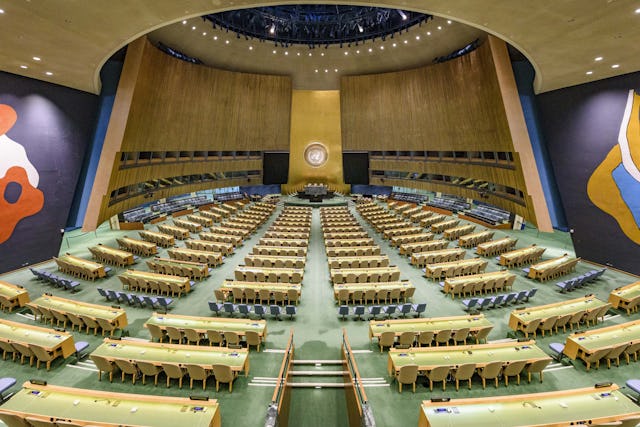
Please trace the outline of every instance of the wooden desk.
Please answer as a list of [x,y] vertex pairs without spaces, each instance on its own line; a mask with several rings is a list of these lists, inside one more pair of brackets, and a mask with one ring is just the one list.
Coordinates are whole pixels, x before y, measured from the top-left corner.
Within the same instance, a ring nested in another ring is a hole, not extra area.
[[23,384],[23,388],[0,408],[0,417],[11,425],[11,419],[3,417],[3,414],[11,414],[57,421],[64,421],[78,425],[98,425],[102,426],[143,425],[158,427],[191,426],[196,427],[221,427],[219,406],[217,400],[193,401],[187,398],[118,393],[50,385],[36,385],[27,381]]
[[26,305],[25,304],[29,303],[30,299],[28,292],[24,287],[12,284],[4,281],[0,281],[0,295],[4,296],[10,303],[10,312],[14,306],[22,307]]
[[369,290],[373,290],[377,291],[382,290],[386,290],[390,291],[398,289],[403,293],[409,289],[414,287],[410,281],[407,280],[403,281],[378,282],[372,283],[352,283],[334,284],[334,298],[337,299],[340,291],[346,289],[349,291],[350,299],[355,291],[362,291],[363,293]]
[[138,233],[143,240],[154,243],[162,247],[172,247],[175,243],[175,238],[173,235],[149,230],[142,230],[138,232]]
[[182,240],[186,239],[190,237],[190,231],[186,228],[180,227],[164,224],[160,224],[157,226],[160,232],[171,235],[178,239]]
[[132,265],[134,262],[134,258],[132,253],[130,252],[114,248],[100,244],[96,246],[90,247],[89,251],[101,262],[113,261],[110,263],[116,264],[121,266]]
[[[387,267],[391,264],[387,254],[382,255],[356,256],[328,257],[328,265],[332,268],[364,268]],[[354,267],[354,263],[358,263],[357,267]]]
[[556,271],[558,275],[563,275],[568,273],[573,270],[580,259],[571,257],[567,255],[563,255],[563,256],[552,259],[530,266],[529,272],[527,275],[528,278],[535,279],[543,281],[551,277],[551,273]]
[[222,264],[223,260],[222,259],[223,254],[220,252],[216,252],[193,249],[185,248],[176,248],[174,249],[169,249],[167,252],[170,257],[171,258],[183,261],[188,261],[192,262],[205,263],[212,267],[215,267]]
[[424,218],[420,220],[420,225],[423,227],[427,228],[436,223],[437,223],[447,220],[445,219],[449,217],[446,215],[438,214],[434,214],[434,215]]
[[608,300],[614,308],[626,309],[629,304],[640,296],[640,281],[638,281],[625,286],[614,289],[610,294]]
[[417,335],[424,331],[429,331],[437,333],[443,330],[449,330],[456,331],[463,328],[470,328],[470,332],[475,333],[482,329],[492,328],[493,324],[481,314],[469,315],[430,318],[395,319],[387,320],[371,320],[369,323],[369,338],[371,342],[375,336],[376,339],[384,332],[393,331],[398,338],[403,332],[413,332]]
[[325,240],[336,239],[353,239],[368,238],[369,236],[366,231],[356,231],[342,232],[324,231],[323,236]]
[[461,248],[450,248],[424,252],[415,252],[411,254],[411,264],[420,267],[426,266],[428,264],[443,262],[459,261],[466,256],[466,250]]
[[182,330],[187,329],[193,329],[202,334],[208,331],[213,330],[221,332],[234,332],[243,337],[246,335],[246,331],[253,331],[258,333],[264,340],[267,334],[267,324],[266,320],[259,320],[213,317],[202,317],[171,314],[159,314],[154,312],[150,318],[145,322],[144,326],[151,324],[156,326],[163,330],[168,326],[174,327]]
[[25,345],[34,344],[42,347],[54,354],[55,358],[60,357],[67,358],[76,352],[73,337],[70,333],[63,332],[52,329],[46,328],[0,319],[0,340],[7,342],[17,342]]
[[188,249],[194,249],[202,251],[218,252],[224,255],[230,255],[234,252],[234,248],[233,244],[221,242],[215,242],[195,239],[185,240],[185,244]]
[[276,267],[276,264],[282,263],[282,268],[293,268],[304,269],[306,261],[306,257],[298,256],[291,256],[261,255],[249,254],[244,258],[246,266],[263,267]]
[[342,247],[327,247],[326,252],[328,257],[357,256],[369,256],[380,255],[381,251],[379,246],[375,245],[376,246],[364,246]]
[[230,349],[225,347],[172,344],[141,341],[117,340],[106,338],[103,343],[92,352],[89,357],[94,355],[103,357],[109,360],[124,359],[132,362],[145,361],[159,366],[163,363],[171,363],[180,365],[187,364],[194,364],[209,369],[215,364],[229,365],[233,371],[238,372],[243,371],[248,377],[249,367],[248,349]]
[[186,217],[189,221],[198,223],[204,227],[211,227],[213,224],[213,219],[205,216],[197,215],[193,214],[191,215],[187,215]]
[[568,357],[573,360],[592,354],[596,350],[626,343],[636,342],[640,341],[640,320],[639,320],[597,329],[593,329],[580,333],[574,333],[568,336],[563,353]]
[[539,306],[529,307],[522,309],[513,310],[510,315],[509,322],[509,327],[515,331],[523,331],[530,322],[538,320],[545,320],[550,317],[555,316],[563,316],[601,308],[609,303],[599,300],[592,295],[578,298]]
[[482,231],[480,232],[472,233],[459,236],[458,243],[459,247],[470,248],[486,242],[493,238],[495,233],[492,231]]
[[123,237],[115,239],[118,243],[119,247],[126,249],[144,256],[151,256],[157,253],[157,247],[155,243],[148,242],[123,236]]
[[[289,280],[285,281],[290,283],[295,275],[299,275],[301,281],[296,281],[293,283],[301,283],[303,279],[304,269],[300,268],[285,268],[263,267],[239,266],[235,268],[236,280],[245,281],[262,281],[257,278],[258,273],[262,273],[265,277],[264,281],[268,281],[266,277],[270,274],[276,274],[279,282],[283,274],[287,276]],[[256,280],[249,280],[248,277],[252,277]],[[242,277],[237,277],[239,272]]]
[[473,258],[471,259],[465,259],[457,261],[439,263],[429,264],[426,266],[425,277],[436,279],[443,277],[452,277],[461,275],[463,273],[457,274],[456,273],[458,266],[462,269],[468,268],[471,270],[469,274],[477,274],[483,272],[487,266],[488,262],[479,258]]
[[515,246],[518,240],[510,237],[505,237],[497,240],[481,243],[476,247],[476,254],[483,256],[493,256],[498,254],[509,250]]
[[194,269],[198,272],[193,273],[189,273],[188,277],[192,277],[196,276],[200,278],[204,278],[210,275],[208,266],[208,262],[204,263],[181,260],[162,258],[155,258],[152,260],[147,261],[147,265],[153,270],[158,273],[180,276],[184,276],[182,269],[186,268],[189,270]]
[[454,296],[454,291],[457,287],[466,285],[470,283],[489,283],[492,281],[502,280],[506,281],[510,279],[515,281],[515,275],[507,270],[502,271],[488,272],[477,274],[446,278],[443,290],[445,294],[452,293],[452,300]]
[[450,219],[440,222],[432,223],[431,226],[431,232],[436,233],[440,233],[444,232],[444,230],[457,226],[460,222],[460,220],[456,219]]
[[450,228],[445,229],[443,233],[443,237],[448,240],[456,240],[461,236],[466,235],[471,233],[475,230],[476,226],[469,224],[467,225],[461,225],[456,227]]
[[249,289],[256,291],[262,289],[266,289],[273,293],[273,292],[278,291],[286,293],[291,289],[297,290],[299,296],[301,293],[302,285],[293,283],[284,283],[262,282],[250,282],[225,280],[219,289],[225,292],[231,292],[235,288],[244,290]]
[[539,427],[554,427],[576,425],[600,425],[640,415],[640,409],[624,394],[618,390],[618,386],[614,385],[597,389],[592,387],[579,389],[555,391],[551,392],[464,399],[454,399],[447,402],[439,402],[423,401],[420,410],[418,427],[460,427],[493,426],[510,427],[521,426],[525,423],[530,425],[534,424]]
[[210,209],[210,212],[220,215],[222,218],[226,218],[230,216],[230,212],[228,210],[220,208],[221,207],[216,206],[212,206]]
[[47,309],[53,309],[65,313],[87,316],[94,319],[104,319],[118,328],[123,329],[128,325],[127,315],[124,309],[118,309],[107,306],[89,303],[53,296],[42,295],[31,303],[37,307],[43,307]]
[[373,238],[363,238],[359,239],[329,239],[325,240],[325,246],[330,247],[342,247],[365,246],[374,246],[375,244]]
[[[63,255],[56,259],[59,269],[61,265],[61,262],[77,268],[90,280],[94,280],[97,278],[101,278],[107,276],[103,265],[95,262],[71,255],[67,253],[68,254]],[[62,271],[67,272],[71,272],[68,266],[63,266]]]
[[290,226],[292,227],[286,226],[270,226],[268,230],[270,231],[281,232],[309,232],[309,227],[296,227]]
[[415,234],[399,235],[392,237],[390,242],[393,247],[398,247],[404,244],[413,243],[425,242],[433,240],[435,235],[432,233],[420,232]]
[[271,246],[297,247],[308,247],[308,239],[290,239],[270,238],[266,238],[262,237],[259,242],[260,245]]
[[[526,257],[526,261],[524,263],[529,263],[534,261],[540,258],[546,249],[535,245],[531,245],[533,246],[526,247],[503,253],[500,256],[499,263],[500,265],[510,267],[515,264],[519,257]],[[522,264],[521,262],[516,264]]]
[[221,214],[214,212],[206,210],[199,210],[199,214],[206,218],[213,220],[215,222],[219,222],[221,221],[223,217]]
[[303,239],[308,240],[311,234],[307,231],[303,232],[291,232],[273,231],[267,230],[264,235],[265,238],[289,239]]
[[408,349],[390,349],[388,356],[388,371],[390,375],[396,374],[402,366],[409,364],[417,364],[419,371],[425,371],[441,366],[448,366],[452,368],[469,363],[474,363],[478,367],[482,367],[492,362],[500,361],[505,364],[518,361],[534,362],[540,360],[553,360],[544,351],[535,345],[535,341],[531,340],[524,342],[516,342],[485,344],[430,347],[415,347]]
[[203,226],[201,223],[197,222],[180,219],[174,218],[173,221],[174,225],[181,228],[184,228],[194,233],[198,233],[202,231]]
[[383,236],[386,239],[392,239],[393,237],[402,236],[421,234],[425,231],[422,227],[413,226],[413,224],[409,223],[410,226],[405,226],[389,230],[384,229]]
[[[363,268],[339,268],[335,269],[331,268],[330,271],[331,283],[336,284],[347,283],[347,276],[351,274],[356,275],[356,281],[350,283],[365,283],[362,278],[365,273],[367,277],[367,283],[371,279],[373,275],[381,276],[385,274],[389,276],[387,280],[382,279],[380,276],[377,280],[373,279],[372,282],[399,281],[400,271],[397,266],[389,266],[387,267],[377,267],[371,268],[367,267]],[[340,280],[338,275],[342,275],[342,280]]]
[[242,237],[240,236],[233,235],[221,233],[207,232],[200,232],[199,236],[201,240],[217,242],[229,243],[236,247],[242,245],[243,241]]
[[246,229],[242,228],[237,228],[229,227],[223,224],[223,225],[212,227],[210,229],[211,232],[222,234],[228,234],[242,237],[243,239],[250,234],[251,234],[251,230]]
[[181,287],[185,294],[190,291],[190,282],[189,278],[185,277],[177,276],[174,275],[160,274],[146,271],[132,270],[127,270],[118,276],[132,277],[138,279],[142,279],[148,281],[154,281],[168,283],[172,283],[176,284]]
[[429,240],[431,241],[416,242],[406,243],[402,243],[399,248],[399,253],[402,255],[410,255],[415,252],[424,252],[443,249],[447,248],[450,242],[446,240]]
[[283,256],[295,256],[306,257],[307,251],[307,247],[294,247],[280,246],[258,245],[254,245],[252,249],[252,253],[256,255]]

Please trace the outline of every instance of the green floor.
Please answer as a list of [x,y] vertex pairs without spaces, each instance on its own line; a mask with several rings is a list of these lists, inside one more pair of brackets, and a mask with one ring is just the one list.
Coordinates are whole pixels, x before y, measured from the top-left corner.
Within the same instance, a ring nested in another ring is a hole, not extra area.
[[[217,394],[210,381],[207,390],[209,396],[220,400],[223,424],[253,427],[263,426],[266,409],[274,389],[270,380],[277,375],[282,361],[282,352],[293,328],[297,360],[335,360],[340,358],[341,330],[346,329],[356,356],[361,375],[372,382],[366,390],[378,426],[417,426],[419,402],[432,396],[421,382],[414,395],[408,388],[401,395],[386,373],[387,355],[378,353],[377,346],[369,344],[367,322],[351,319],[343,321],[337,316],[320,227],[318,210],[314,209],[310,244],[305,271],[303,291],[297,315],[293,320],[268,320],[267,351],[251,352],[251,371],[248,378],[240,377],[234,385],[232,394],[222,390]],[[42,378],[53,384],[131,393],[185,396],[192,394],[187,386],[180,391],[175,384],[169,390],[162,386],[122,383],[118,379],[112,384],[98,381],[96,371],[87,360],[74,366],[71,357],[67,362],[59,360],[54,363],[50,372],[7,360],[0,364],[0,376],[16,376],[19,384],[30,378]],[[545,372],[544,382],[483,389],[475,378],[472,391],[447,387],[446,395],[455,398],[527,393],[588,386],[600,381],[613,381],[621,385],[629,378],[640,377],[640,365],[636,364],[586,373],[581,362],[573,366],[553,366]],[[295,388],[292,393],[290,420],[291,426],[347,426],[343,389]],[[411,280],[417,288],[413,302],[427,302],[427,316],[459,315],[465,313],[459,300],[453,301],[441,294],[438,285],[421,277],[421,273],[357,216],[383,250],[402,271],[402,278]],[[280,211],[280,206],[270,220],[249,240],[205,281],[197,285],[194,291],[173,305],[172,313],[211,316],[206,300],[213,300],[213,291],[224,279],[233,277],[233,271]],[[608,270],[600,281],[568,294],[559,294],[552,283],[534,283],[519,273],[513,291],[537,287],[539,291],[529,305],[539,305],[578,297],[590,292],[605,301],[613,288],[639,280],[633,276]],[[114,274],[95,283],[83,283],[81,292],[73,294],[37,282],[27,269],[0,276],[0,280],[26,286],[33,300],[46,291],[64,297],[108,305],[94,288],[121,289],[121,284]],[[567,233],[541,233],[534,229],[528,228],[522,231],[497,231],[495,238],[511,235],[519,239],[517,248],[534,243],[547,248],[544,259],[574,252]],[[116,247],[115,238],[124,235],[137,236],[135,232],[111,231],[105,223],[94,233],[71,232],[65,235],[60,251],[89,258],[88,246],[100,243]],[[129,322],[127,330],[131,336],[148,339],[149,335],[142,326],[151,310],[125,306]],[[507,324],[509,313],[514,307],[488,310],[484,313],[495,325],[489,340],[504,339],[509,331]],[[639,319],[639,315],[628,316],[620,312],[610,312],[604,326]],[[568,334],[561,334],[537,340],[540,347],[547,350],[550,342],[562,342]],[[100,343],[101,337],[74,332],[75,339],[89,341],[92,349]],[[28,314],[15,312],[1,316],[20,322],[33,323]],[[576,275],[596,267],[583,261],[578,266]],[[51,262],[39,266],[51,271],[56,269]],[[496,261],[490,260],[488,271],[497,270]],[[134,268],[148,270],[143,260]],[[297,369],[328,369],[312,365]],[[320,377],[319,381],[338,381],[334,379]],[[433,395],[441,396],[442,390],[434,391]]]

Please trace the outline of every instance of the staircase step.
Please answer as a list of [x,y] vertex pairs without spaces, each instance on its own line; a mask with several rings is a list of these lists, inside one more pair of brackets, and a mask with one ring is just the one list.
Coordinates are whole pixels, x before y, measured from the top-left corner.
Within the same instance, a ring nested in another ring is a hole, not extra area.
[[293,370],[289,372],[290,375],[299,376],[340,376],[344,375],[348,373],[348,371],[319,371],[321,370],[313,371],[293,371]]
[[292,361],[294,365],[319,365],[338,364],[342,364],[343,360],[339,359],[335,360],[298,360],[300,359]]
[[350,387],[353,385],[350,383],[334,383],[312,382],[299,383],[291,382],[287,382],[287,386],[299,388],[339,388]]

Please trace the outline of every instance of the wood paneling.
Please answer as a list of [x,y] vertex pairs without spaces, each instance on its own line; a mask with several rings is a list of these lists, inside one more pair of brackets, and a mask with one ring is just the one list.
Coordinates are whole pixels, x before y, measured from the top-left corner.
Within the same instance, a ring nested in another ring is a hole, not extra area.
[[289,77],[252,74],[225,71],[181,61],[163,53],[147,42],[141,66],[139,82],[135,90],[121,151],[216,150],[253,150],[260,146],[263,150],[286,150],[289,146],[289,136],[291,93],[291,81]]
[[450,150],[473,151],[512,151],[511,139],[489,45],[485,43],[474,52],[444,63],[406,71],[382,74],[348,77],[343,77],[341,83],[341,99],[343,146],[344,150]]

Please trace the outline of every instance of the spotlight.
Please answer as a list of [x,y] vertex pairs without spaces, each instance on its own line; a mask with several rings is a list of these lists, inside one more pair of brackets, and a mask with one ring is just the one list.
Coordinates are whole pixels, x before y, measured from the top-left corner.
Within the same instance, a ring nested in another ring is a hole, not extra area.
[[402,20],[407,20],[407,15],[401,10],[397,10],[398,14],[401,16]]
[[275,34],[276,27],[275,29],[275,24],[272,24],[269,30],[270,35],[271,34]]
[[358,22],[357,27],[360,33],[363,33],[364,31],[363,27],[362,27]]

